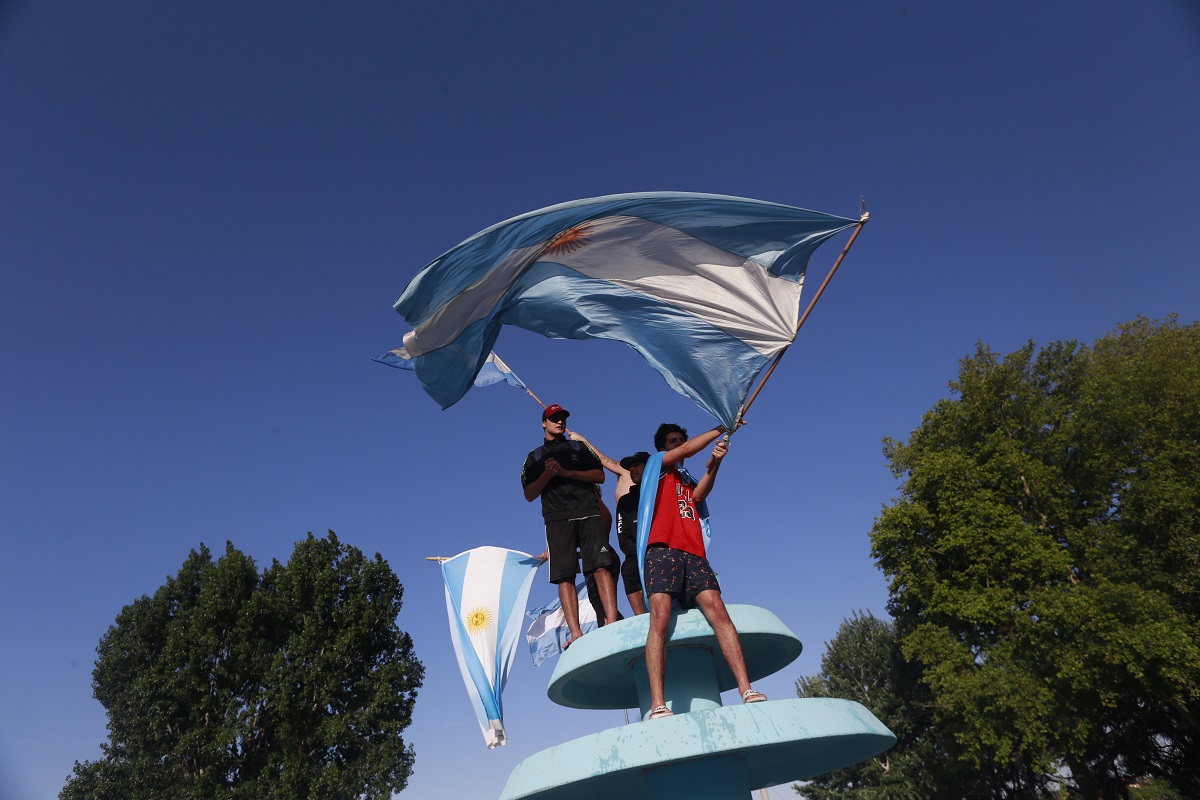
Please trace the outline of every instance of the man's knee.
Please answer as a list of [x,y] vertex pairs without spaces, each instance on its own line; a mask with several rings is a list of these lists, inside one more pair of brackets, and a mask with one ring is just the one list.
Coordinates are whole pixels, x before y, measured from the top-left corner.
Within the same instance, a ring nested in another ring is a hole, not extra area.
[[732,625],[733,624],[719,591],[707,591],[696,595],[696,603],[711,626],[715,629],[719,626]]
[[[670,619],[670,599],[668,595],[651,595],[649,599],[649,629],[654,632],[665,635]],[[659,600],[660,597],[666,597],[666,603]]]

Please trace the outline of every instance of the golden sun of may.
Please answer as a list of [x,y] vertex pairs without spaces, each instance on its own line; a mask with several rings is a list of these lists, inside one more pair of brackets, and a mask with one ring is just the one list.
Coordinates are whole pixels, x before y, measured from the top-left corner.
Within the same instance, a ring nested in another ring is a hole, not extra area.
[[475,635],[483,632],[492,626],[493,622],[493,615],[491,610],[487,607],[479,606],[467,612],[464,619],[465,626],[469,635]]

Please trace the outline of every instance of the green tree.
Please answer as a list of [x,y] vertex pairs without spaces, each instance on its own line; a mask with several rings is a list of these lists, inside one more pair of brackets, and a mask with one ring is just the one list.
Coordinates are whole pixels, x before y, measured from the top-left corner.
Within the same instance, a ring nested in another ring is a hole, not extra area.
[[923,780],[922,764],[911,762],[912,749],[904,734],[920,717],[908,691],[914,687],[905,685],[904,664],[899,652],[892,623],[878,619],[869,613],[856,612],[852,618],[843,621],[834,638],[827,642],[820,673],[797,680],[797,694],[803,698],[837,698],[854,700],[862,704],[897,735],[898,746],[874,758],[816,778],[807,784],[795,787],[796,791],[810,800],[893,798],[897,800],[914,800],[933,796]]
[[1005,800],[1054,796],[1054,781],[1038,773],[1027,763],[994,761],[977,766],[963,759],[958,745],[933,722],[930,689],[920,682],[917,667],[903,657],[894,623],[858,612],[842,623],[832,641],[827,642],[819,673],[796,682],[799,697],[828,697],[854,700],[864,705],[898,737],[894,748],[872,759],[818,777],[794,789],[809,800],[977,800],[984,797]]
[[297,543],[288,564],[276,562],[259,574],[253,561],[230,544],[215,562],[205,545],[190,553],[179,571],[154,593],[126,606],[100,641],[93,677],[94,695],[107,710],[109,737],[100,760],[78,763],[59,796],[61,800],[135,800],[170,797],[182,800],[221,798],[386,798],[403,789],[412,770],[414,754],[400,736],[409,723],[424,669],[413,653],[411,638],[396,626],[403,590],[393,571],[378,554],[371,560],[330,533],[324,538],[309,537]]
[[1186,797],[1200,794],[1200,328],[1139,318],[1088,347],[1061,341],[1036,350],[1032,342],[1002,359],[984,345],[962,362],[953,397],[938,402],[906,442],[884,442],[893,473],[904,480],[899,498],[881,514],[872,531],[873,556],[890,581],[890,604],[904,655],[920,667],[921,681],[930,691],[934,721],[974,764],[1025,762],[1045,776],[1063,769],[1071,793],[1084,798],[1124,798],[1130,784],[1144,777],[1167,779]]

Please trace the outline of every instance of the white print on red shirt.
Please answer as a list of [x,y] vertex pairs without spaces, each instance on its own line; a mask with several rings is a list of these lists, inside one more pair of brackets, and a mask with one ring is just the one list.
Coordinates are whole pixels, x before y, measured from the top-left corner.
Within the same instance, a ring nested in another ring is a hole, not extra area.
[[676,483],[679,513],[681,518],[695,520],[696,514],[690,492],[690,490],[685,497],[684,490],[684,485]]

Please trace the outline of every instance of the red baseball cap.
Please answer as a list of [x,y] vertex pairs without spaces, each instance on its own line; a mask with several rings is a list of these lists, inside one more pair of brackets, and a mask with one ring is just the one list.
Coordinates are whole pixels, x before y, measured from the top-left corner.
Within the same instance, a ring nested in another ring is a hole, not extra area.
[[552,404],[545,407],[542,416],[542,420],[544,421],[557,414],[561,414],[565,418],[570,416],[570,413],[557,404]]

